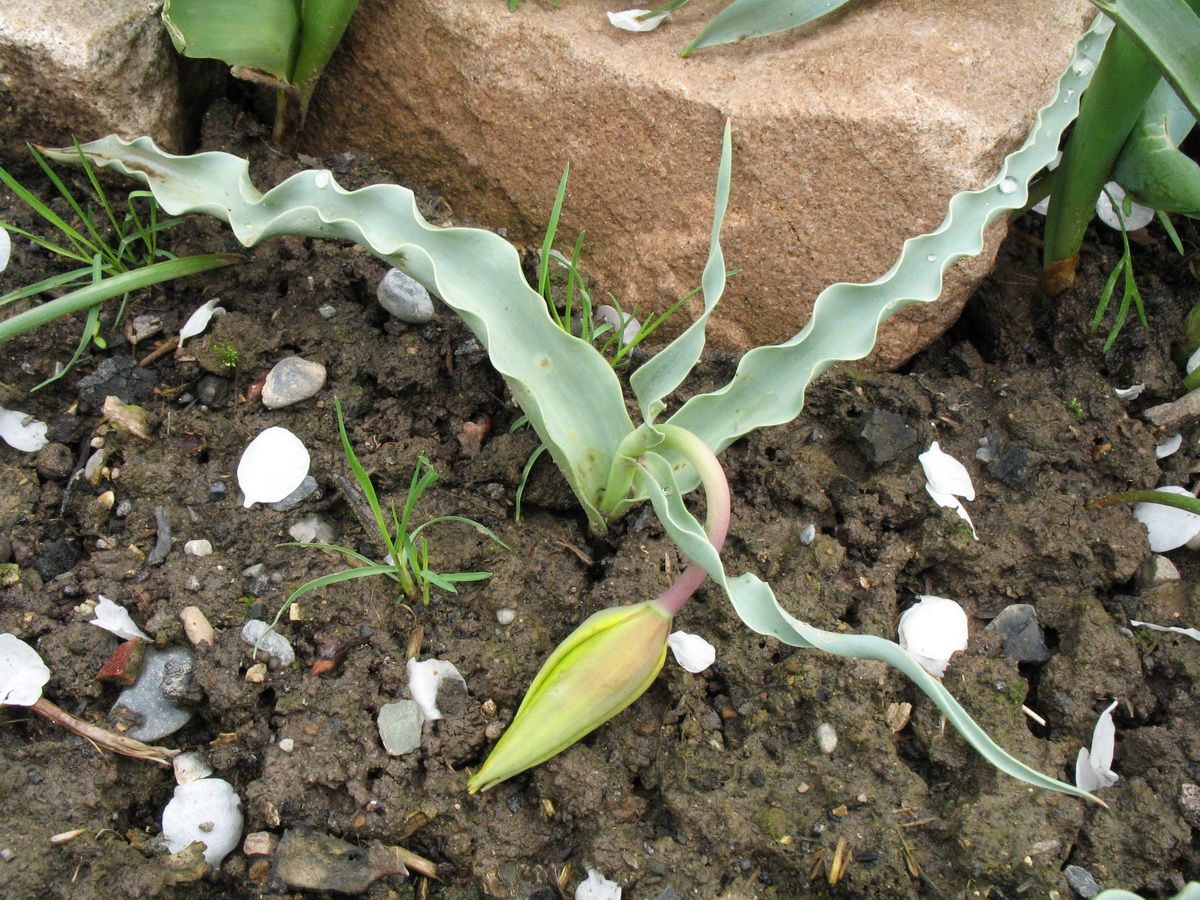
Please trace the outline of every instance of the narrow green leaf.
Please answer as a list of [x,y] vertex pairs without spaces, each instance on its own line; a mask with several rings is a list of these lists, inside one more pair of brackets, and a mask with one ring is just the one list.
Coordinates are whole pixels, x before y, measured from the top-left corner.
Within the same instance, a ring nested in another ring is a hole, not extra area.
[[1200,36],[1200,2],[1196,0],[1093,0],[1094,4],[1117,22],[1148,58],[1152,60],[1188,106],[1195,117],[1200,118]]
[[317,82],[341,40],[348,25],[357,8],[359,0],[301,0],[300,42],[292,74],[292,81],[297,85],[300,95],[302,121]]
[[849,0],[732,0],[712,21],[680,54],[685,57],[698,49],[740,41],[749,38],[768,35],[809,23],[843,6]]
[[242,256],[227,254],[190,257],[158,263],[106,278],[0,322],[0,342],[59,318],[82,310],[128,292],[238,262]]
[[1110,178],[1112,168],[1144,105],[1159,78],[1158,70],[1123,29],[1113,29],[1080,104],[1078,119],[1063,151],[1046,217],[1043,256],[1043,267],[1073,259],[1078,255],[1084,233],[1094,214],[1095,204],[1103,186]]

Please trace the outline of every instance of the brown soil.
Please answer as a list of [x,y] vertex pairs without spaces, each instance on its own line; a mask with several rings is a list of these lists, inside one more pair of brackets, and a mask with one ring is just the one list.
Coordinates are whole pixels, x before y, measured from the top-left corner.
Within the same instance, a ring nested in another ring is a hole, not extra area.
[[[239,265],[134,296],[126,315],[158,311],[173,326],[214,295],[229,312],[190,352],[152,362],[153,391],[144,403],[162,422],[148,442],[113,433],[76,387],[106,357],[146,355],[109,328],[109,350],[89,352],[71,374],[38,393],[25,393],[73,353],[83,319],[62,321],[5,344],[0,359],[5,402],[47,421],[70,462],[103,435],[112,476],[65,494],[69,471],[0,446],[0,532],[20,564],[20,581],[0,592],[0,627],[35,646],[53,673],[45,695],[72,713],[103,723],[117,691],[93,678],[117,643],[78,607],[102,593],[125,605],[161,646],[186,645],[178,612],[195,604],[218,630],[216,646],[198,650],[196,682],[204,694],[189,725],[160,744],[200,751],[242,797],[247,833],[310,827],[357,845],[401,845],[436,862],[441,880],[384,876],[364,892],[367,897],[570,897],[589,867],[622,884],[625,898],[1071,897],[1063,867],[1084,866],[1100,884],[1164,896],[1200,873],[1199,820],[1186,820],[1182,786],[1200,782],[1200,645],[1184,637],[1128,630],[1128,619],[1200,627],[1195,554],[1169,553],[1183,580],[1153,587],[1136,576],[1149,555],[1144,531],[1125,506],[1093,512],[1087,502],[1117,490],[1188,482],[1195,470],[1197,428],[1185,428],[1183,451],[1159,462],[1142,410],[1183,393],[1172,349],[1197,287],[1184,262],[1154,230],[1134,252],[1151,328],[1130,324],[1107,357],[1087,324],[1120,242],[1105,232],[1090,236],[1078,286],[1051,305],[1036,292],[1037,251],[1017,233],[957,327],[900,374],[863,374],[846,365],[817,383],[799,420],[738,442],[723,455],[736,496],[727,567],[768,578],[789,610],[820,627],[893,636],[896,617],[920,593],[957,598],[971,615],[971,646],[952,661],[945,684],[1000,744],[1038,769],[1069,781],[1101,709],[1116,698],[1118,784],[1102,792],[1108,811],[998,775],[951,730],[921,692],[888,667],[795,650],[749,632],[710,586],[684,610],[679,625],[716,643],[718,663],[699,677],[671,665],[635,707],[552,761],[479,797],[464,788],[542,660],[585,615],[659,593],[684,563],[651,513],[636,511],[607,537],[594,537],[548,459],[534,467],[520,524],[512,514],[522,468],[536,444],[477,343],[444,307],[429,326],[395,326],[373,299],[384,265],[358,248],[300,239],[273,239]],[[153,764],[112,757],[19,707],[0,712],[0,866],[7,898],[147,897],[245,897],[296,893],[238,850],[210,877],[182,885],[156,838],[173,777]],[[346,565],[327,553],[282,545],[293,522],[316,512],[364,555],[382,555],[336,483],[347,475],[332,408],[340,398],[353,444],[385,502],[401,502],[420,452],[441,474],[416,515],[466,515],[495,530],[509,551],[454,525],[431,532],[435,569],[492,572],[491,579],[405,606],[386,579],[349,582],[306,596],[285,628],[299,661],[249,682],[250,650],[237,636],[252,604],[270,618],[297,585]],[[290,512],[242,508],[233,474],[245,443],[268,425],[285,425],[309,446],[321,493]],[[448,697],[420,752],[390,758],[374,722],[380,706],[406,694],[405,656],[414,643],[421,655],[453,661],[469,687]],[[917,455],[936,439],[975,475],[977,542],[927,497]],[[325,363],[330,381],[317,398],[273,413],[244,397],[260,371],[293,354]],[[1015,664],[983,625],[1010,603],[1034,604],[1053,653],[1046,664]],[[279,157],[218,119],[205,136],[208,149],[250,150],[261,185],[307,164]],[[918,439],[891,462],[872,464],[862,429],[874,410],[899,414]],[[221,223],[194,218],[166,238],[175,253],[239,249]],[[195,400],[204,349],[237,346],[223,396],[206,406]],[[48,255],[19,240],[0,292],[58,270]],[[148,566],[159,506],[172,514],[173,548],[162,566]],[[347,188],[384,178],[350,157],[324,161]],[[330,641],[358,642],[329,674],[309,675],[318,648]],[[79,553],[67,571],[43,579],[36,566],[60,540]],[[695,375],[693,391],[726,381],[733,360],[708,356]],[[8,195],[0,195],[0,220],[40,229]],[[1004,467],[975,459],[982,437],[1011,451]],[[895,733],[884,716],[892,703],[912,703],[912,719]],[[482,447],[459,441],[464,422],[490,422]],[[256,599],[242,571],[261,562],[270,578]],[[837,730],[837,750],[822,754],[814,736],[820,722]],[[214,555],[184,556],[182,543],[207,538]],[[1137,401],[1118,401],[1112,387],[1146,383]],[[850,860],[837,884],[828,876],[837,853]],[[206,450],[188,456],[185,435],[204,435]],[[43,188],[23,159],[2,160]],[[95,502],[111,489],[123,516]],[[1022,713],[1022,704],[1046,717],[1044,728]],[[442,220],[431,194],[426,214]]]

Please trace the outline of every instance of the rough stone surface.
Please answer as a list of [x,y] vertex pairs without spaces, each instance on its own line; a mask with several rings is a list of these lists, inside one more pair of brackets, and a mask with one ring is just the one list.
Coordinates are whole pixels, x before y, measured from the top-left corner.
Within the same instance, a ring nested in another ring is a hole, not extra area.
[[143,717],[141,723],[127,732],[130,737],[141,741],[152,742],[172,734],[188,722],[192,716],[192,711],[177,706],[164,695],[163,686],[168,674],[168,666],[173,663],[189,667],[194,664],[194,657],[190,650],[183,648],[174,648],[164,651],[147,648],[140,675],[136,684],[122,692],[113,708],[114,713],[122,708]]
[[182,151],[194,127],[182,83],[187,80],[192,97],[201,94],[220,64],[199,65],[178,57],[157,14],[162,4],[153,0],[39,0],[33,4],[21,0],[0,0],[0,132],[7,141],[31,141],[56,146],[69,145],[72,133],[85,141],[116,132],[130,138],[147,134],[171,150]]
[[[731,349],[787,339],[802,328],[819,291],[834,281],[871,282],[892,266],[904,239],[938,226],[952,194],[992,180],[1004,156],[1020,145],[1094,10],[1086,0],[1025,0],[967,7],[955,0],[856,4],[811,27],[680,58],[678,52],[712,15],[715,3],[689,4],[652,34],[629,34],[609,26],[602,0],[576,0],[558,5],[526,3],[513,12],[494,0],[364,0],[319,88],[306,126],[309,150],[338,153],[357,146],[397,172],[438,186],[458,213],[507,231],[512,240],[539,245],[564,165],[572,167],[561,231],[564,245],[586,228],[584,268],[628,310],[662,310],[697,285],[706,258],[722,125],[732,118],[735,150],[733,188],[723,239],[727,266],[745,270],[731,281],[709,329],[713,346]],[[993,230],[984,254],[952,275],[942,303],[908,309],[887,324],[877,362],[894,366],[936,337],[956,317],[973,283],[989,268],[1003,227]],[[678,332],[701,307],[696,297],[667,329]]]
[[413,700],[401,700],[383,705],[378,715],[377,722],[382,742],[389,755],[398,756],[411,752],[421,746],[422,729],[424,719],[420,709]]
[[261,402],[269,409],[282,408],[315,396],[325,386],[327,375],[326,367],[318,362],[297,357],[287,357],[275,365],[270,371],[263,385]]
[[393,317],[410,324],[420,324],[430,321],[435,313],[431,296],[426,288],[405,273],[397,269],[391,269],[380,282],[377,288],[377,297],[380,303]]

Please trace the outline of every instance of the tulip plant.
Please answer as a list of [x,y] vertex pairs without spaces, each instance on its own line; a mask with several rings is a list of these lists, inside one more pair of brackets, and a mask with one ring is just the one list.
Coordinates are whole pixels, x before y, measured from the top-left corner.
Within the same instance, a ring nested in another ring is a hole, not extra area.
[[[645,603],[597,613],[565,640],[539,673],[510,727],[469,787],[484,790],[552,756],[621,711],[646,689],[663,663],[669,621],[708,575],[725,591],[737,613],[751,629],[795,646],[890,663],[919,685],[972,746],[997,768],[1032,784],[1095,800],[1090,794],[1037,772],[1000,749],[914,657],[883,636],[826,633],[794,617],[778,603],[771,587],[752,573],[727,576],[719,553],[728,523],[728,490],[716,455],[750,430],[786,423],[799,415],[808,383],[838,361],[864,358],[874,345],[879,323],[905,305],[937,299],[945,271],[955,260],[980,252],[988,224],[1027,203],[1029,181],[1052,161],[1108,35],[1101,28],[1083,35],[1050,103],[1040,111],[1027,141],[1007,158],[992,184],[956,195],[940,228],[908,241],[894,267],[873,284],[835,284],[817,298],[809,324],[790,341],[746,352],[732,380],[718,391],[694,395],[664,419],[665,398],[678,388],[703,353],[705,325],[724,289],[726,269],[719,241],[731,180],[731,138],[727,127],[719,166],[710,252],[701,280],[704,309],[690,327],[629,377],[642,422],[633,424],[615,371],[595,348],[557,326],[540,294],[525,281],[516,249],[494,233],[478,229],[434,227],[420,217],[411,191],[385,184],[346,192],[327,170],[300,172],[263,195],[251,184],[246,161],[220,152],[174,157],[144,138],[128,142],[113,136],[82,147],[89,161],[144,181],[169,214],[206,213],[226,220],[246,247],[278,234],[349,239],[420,281],[456,312],[479,339],[596,528],[602,530],[646,499],[692,565],[663,596]],[[703,483],[709,503],[707,528],[688,511],[684,497]]]

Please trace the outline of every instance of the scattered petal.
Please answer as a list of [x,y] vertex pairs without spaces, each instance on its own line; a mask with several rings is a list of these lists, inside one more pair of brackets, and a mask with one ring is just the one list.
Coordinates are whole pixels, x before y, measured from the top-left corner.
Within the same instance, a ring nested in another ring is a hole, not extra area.
[[128,640],[139,637],[152,643],[153,639],[137,626],[126,609],[103,595],[99,595],[97,604],[94,610],[94,618],[90,623],[106,630],[123,640]]
[[189,338],[201,334],[207,327],[213,315],[224,315],[224,309],[216,306],[220,298],[214,298],[201,306],[194,311],[180,330],[179,343],[180,347]]
[[973,537],[978,541],[978,536],[974,525],[963,503],[954,495],[937,491],[927,483],[926,489],[931,498],[940,506],[954,509],[959,516],[968,524],[971,529]]
[[702,672],[715,662],[716,651],[713,645],[700,636],[677,630],[668,636],[667,643],[679,665],[689,672],[694,674]]
[[162,833],[171,853],[177,853],[196,841],[205,843],[204,859],[215,869],[219,868],[224,859],[240,842],[243,824],[239,797],[228,782],[217,778],[203,778],[176,786],[173,796],[164,809],[162,819]]
[[641,323],[635,318],[631,316],[624,316],[614,307],[607,305],[602,305],[595,308],[593,315],[593,321],[597,324],[606,323],[612,325],[614,329],[621,329],[621,339],[623,344],[628,345],[636,338],[641,328]]
[[260,433],[244,450],[237,469],[237,479],[244,496],[243,507],[248,508],[257,502],[272,503],[285,499],[303,482],[309,471],[310,455],[303,443],[292,432],[274,425]]
[[36,452],[48,444],[47,425],[22,412],[0,408],[0,437],[13,448],[23,452]]
[[1193,628],[1183,628],[1171,626],[1162,626],[1142,621],[1130,620],[1130,624],[1135,627],[1142,627],[1157,631],[1175,633],[1200,641],[1200,630]]
[[1191,374],[1200,364],[1200,348],[1198,348],[1188,359],[1185,365],[1185,370],[1186,374]]
[[926,670],[937,677],[942,677],[951,656],[955,653],[966,649],[968,642],[968,623],[966,613],[956,601],[931,595],[922,595],[917,598],[919,602],[904,612],[898,624],[898,638],[901,647],[911,653]]
[[0,272],[3,272],[8,266],[11,256],[11,239],[6,228],[0,227]]
[[940,449],[938,442],[934,441],[925,453],[920,454],[918,458],[924,471],[930,490],[946,494],[951,494],[969,501],[975,500],[975,492],[971,478],[964,465],[956,459]]
[[431,659],[420,661],[409,659],[407,665],[409,680],[409,691],[412,698],[419,706],[427,722],[444,718],[437,706],[437,695],[442,683],[447,679],[454,679],[465,685],[465,680],[453,664],[443,660]]
[[1135,384],[1127,388],[1114,388],[1114,393],[1119,399],[1126,400],[1130,400],[1135,399],[1141,395],[1145,388],[1145,384]]
[[1165,458],[1173,454],[1179,450],[1182,444],[1182,434],[1176,433],[1157,446],[1155,452],[1156,458],[1161,459]]
[[51,673],[35,650],[23,641],[9,633],[0,634],[0,705],[29,706],[37,702],[42,693],[42,687],[48,682]]
[[1115,700],[1099,717],[1093,733],[1091,750],[1082,747],[1077,758],[1076,771],[1076,785],[1083,790],[1091,792],[1111,786],[1119,780],[1119,776],[1111,770],[1115,744],[1115,725],[1112,718],[1112,711],[1118,706]]
[[[1123,218],[1125,231],[1134,231],[1145,227],[1154,219],[1154,210],[1131,201],[1128,215],[1124,209],[1126,195],[1124,189],[1115,182],[1110,182],[1105,185],[1105,192],[1102,192],[1096,203],[1096,215],[1109,227],[1118,230],[1122,228],[1121,219]],[[1120,208],[1120,219],[1114,210],[1113,205],[1109,198],[1110,194]]]
[[607,879],[595,869],[589,869],[587,879],[578,886],[575,893],[575,900],[621,900],[622,894],[622,888],[615,882]]
[[669,18],[669,13],[642,20],[638,18],[652,11],[647,9],[632,9],[619,12],[607,12],[610,23],[619,29],[631,32],[642,33],[653,31],[664,21]]
[[[1183,546],[1200,534],[1200,515],[1158,503],[1141,502],[1134,504],[1133,515],[1146,526],[1151,550],[1155,553],[1162,553]],[[1190,490],[1176,486],[1163,486],[1155,490],[1187,496],[1194,496]]]

